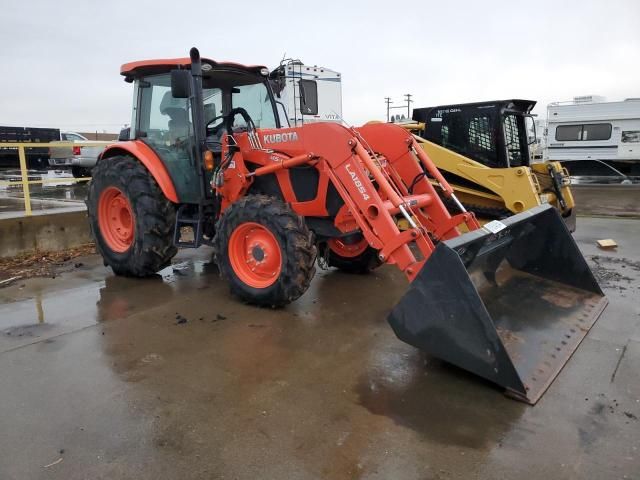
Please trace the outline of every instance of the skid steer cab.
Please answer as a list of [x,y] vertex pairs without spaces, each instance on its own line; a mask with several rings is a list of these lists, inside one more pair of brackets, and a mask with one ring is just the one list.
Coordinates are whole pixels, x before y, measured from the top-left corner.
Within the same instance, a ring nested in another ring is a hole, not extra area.
[[[167,267],[179,247],[213,246],[215,259],[233,294],[258,306],[283,307],[306,292],[314,275],[316,261],[349,272],[367,272],[385,263],[399,267],[411,284],[408,293],[395,307],[388,319],[398,338],[434,355],[487,378],[524,400],[535,403],[603,310],[606,300],[556,210],[545,205],[481,228],[474,216],[459,202],[449,184],[411,134],[397,125],[374,124],[352,129],[336,123],[315,123],[292,128],[280,116],[284,111],[273,98],[266,68],[202,59],[195,47],[188,58],[141,61],[122,65],[121,74],[135,86],[130,138],[107,147],[95,167],[87,199],[89,219],[98,250],[116,274],[143,277]],[[402,232],[397,227],[400,217],[410,226]],[[449,212],[442,199],[455,204],[455,213]]]

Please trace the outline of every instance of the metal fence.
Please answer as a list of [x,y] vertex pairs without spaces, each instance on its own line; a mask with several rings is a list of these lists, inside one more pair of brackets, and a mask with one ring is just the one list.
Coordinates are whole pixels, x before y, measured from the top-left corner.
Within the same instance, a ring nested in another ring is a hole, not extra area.
[[[16,148],[18,152],[19,165],[20,171],[20,180],[10,181],[0,180],[0,186],[22,186],[24,202],[24,213],[27,217],[32,215],[30,185],[62,184],[88,182],[91,178],[90,177],[74,178],[65,177],[50,179],[29,180],[29,171],[27,163],[27,159],[26,150],[30,148],[41,148],[45,147],[54,148],[69,148],[71,154],[74,147],[88,147],[105,146],[105,142],[84,142],[80,145],[72,142],[37,143],[38,142],[0,142],[0,148]],[[55,168],[54,165],[49,168]]]

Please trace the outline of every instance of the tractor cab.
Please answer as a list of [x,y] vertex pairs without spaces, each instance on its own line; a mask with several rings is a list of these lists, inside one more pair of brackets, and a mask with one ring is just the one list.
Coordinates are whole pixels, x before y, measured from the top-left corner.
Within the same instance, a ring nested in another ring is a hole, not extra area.
[[[255,128],[279,128],[281,123],[268,79],[269,70],[261,66],[246,66],[202,58],[201,85],[191,85],[191,58],[173,59],[136,62],[122,65],[121,72],[127,82],[134,82],[134,104],[129,139],[141,142],[152,150],[162,162],[174,184],[180,203],[197,204],[212,193],[206,188],[195,188],[204,174],[201,157],[204,151],[212,151],[215,164],[219,164],[225,134],[230,127],[236,133],[247,129],[248,118]],[[239,109],[248,115],[238,115]]]

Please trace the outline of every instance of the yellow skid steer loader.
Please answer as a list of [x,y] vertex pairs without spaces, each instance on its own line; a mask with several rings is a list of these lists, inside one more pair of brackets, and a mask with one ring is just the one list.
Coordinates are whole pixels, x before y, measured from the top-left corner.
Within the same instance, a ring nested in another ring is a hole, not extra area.
[[575,211],[568,172],[557,162],[532,163],[530,159],[530,144],[526,121],[532,118],[530,112],[535,105],[534,101],[513,99],[509,100],[417,108],[413,112],[414,123],[401,125],[413,132],[422,149],[426,152],[454,189],[459,199],[468,210],[473,211],[482,223],[519,213],[539,205],[550,204],[558,210],[570,231],[575,231]]

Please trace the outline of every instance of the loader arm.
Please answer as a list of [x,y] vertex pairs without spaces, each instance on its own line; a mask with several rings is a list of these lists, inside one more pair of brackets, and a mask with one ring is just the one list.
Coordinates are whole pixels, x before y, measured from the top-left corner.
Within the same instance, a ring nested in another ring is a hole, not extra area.
[[[418,140],[420,147],[424,149],[441,171],[448,172],[482,187],[500,198],[506,208],[515,214],[541,204],[539,193],[539,187],[534,176],[529,168],[525,167],[499,168],[490,168],[434,143],[422,139]],[[484,191],[475,190],[476,195],[482,195]],[[489,193],[485,198],[491,198]]]

